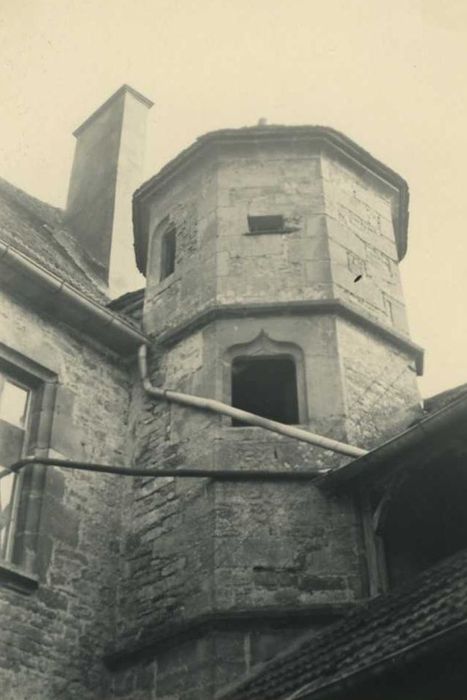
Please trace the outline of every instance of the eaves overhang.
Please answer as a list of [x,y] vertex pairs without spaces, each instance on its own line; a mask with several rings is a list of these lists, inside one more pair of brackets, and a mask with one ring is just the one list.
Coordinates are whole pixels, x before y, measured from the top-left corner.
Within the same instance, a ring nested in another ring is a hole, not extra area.
[[155,175],[138,188],[133,197],[133,215],[134,241],[136,260],[139,269],[144,275],[146,271],[146,259],[149,233],[145,224],[145,203],[162,187],[166,185],[186,168],[208,153],[210,149],[237,144],[267,145],[268,143],[311,142],[337,150],[350,161],[360,168],[366,169],[393,187],[398,192],[399,202],[394,221],[398,257],[401,261],[406,254],[407,241],[409,192],[407,182],[398,174],[342,133],[329,127],[307,125],[301,126],[267,125],[232,129],[226,129],[210,132],[200,137],[190,146],[181,152]]
[[31,307],[48,315],[62,322],[123,357],[134,353],[141,345],[148,342],[147,336],[120,316],[76,289],[71,285],[15,249],[15,248],[0,241],[0,277],[3,287],[26,301]]
[[318,481],[317,485],[327,490],[337,490],[343,487],[352,487],[359,484],[362,478],[368,479],[377,478],[391,469],[397,469],[409,467],[420,462],[422,458],[433,457],[438,454],[447,453],[452,445],[458,446],[461,441],[464,445],[463,450],[467,449],[467,438],[465,432],[465,426],[467,422],[467,393],[462,397],[416,423],[405,431],[362,456],[342,466],[327,473],[322,479]]

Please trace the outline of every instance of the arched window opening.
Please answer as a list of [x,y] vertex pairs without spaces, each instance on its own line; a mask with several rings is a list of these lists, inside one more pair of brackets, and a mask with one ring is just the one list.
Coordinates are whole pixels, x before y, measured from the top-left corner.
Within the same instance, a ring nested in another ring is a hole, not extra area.
[[[237,356],[232,363],[232,406],[274,420],[288,424],[295,424],[299,422],[299,415],[296,368],[294,358],[286,356]],[[247,425],[241,421],[233,420],[232,425],[237,427]]]
[[449,463],[431,465],[427,468],[421,469],[408,479],[393,497],[382,532],[386,555],[386,565],[390,587],[398,585],[447,557],[467,547],[467,477],[465,465],[455,459]]
[[176,251],[176,232],[175,227],[170,227],[163,235],[161,241],[161,269],[160,280],[163,280],[173,273],[175,269]]

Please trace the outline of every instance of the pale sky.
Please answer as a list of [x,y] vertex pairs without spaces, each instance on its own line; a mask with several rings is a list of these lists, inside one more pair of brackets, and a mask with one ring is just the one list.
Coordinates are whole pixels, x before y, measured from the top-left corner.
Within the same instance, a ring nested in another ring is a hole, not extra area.
[[72,131],[121,84],[127,82],[157,103],[149,114],[145,180],[201,134],[214,129],[256,124],[261,116],[280,124],[324,124],[342,131],[408,180],[411,192],[408,254],[401,267],[412,338],[426,349],[426,367],[420,390],[426,396],[467,381],[467,176],[467,2],[461,0],[189,0],[0,0],[0,175],[34,195],[60,207],[65,203],[74,145]]

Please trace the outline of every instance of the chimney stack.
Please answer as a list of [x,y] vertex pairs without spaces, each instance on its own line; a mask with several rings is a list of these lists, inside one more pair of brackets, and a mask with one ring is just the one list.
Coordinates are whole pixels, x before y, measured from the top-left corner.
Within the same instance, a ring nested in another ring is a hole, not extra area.
[[144,285],[144,278],[137,272],[133,244],[132,219],[132,195],[141,181],[144,156],[147,113],[154,103],[128,85],[123,85],[73,133],[77,140],[69,188],[67,207],[67,219],[80,245],[85,249],[97,272],[107,286],[109,295],[113,298]]

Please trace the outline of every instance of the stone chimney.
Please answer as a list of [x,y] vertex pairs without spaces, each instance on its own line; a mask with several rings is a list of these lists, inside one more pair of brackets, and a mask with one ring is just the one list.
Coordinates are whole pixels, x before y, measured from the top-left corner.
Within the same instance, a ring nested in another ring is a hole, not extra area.
[[79,242],[86,251],[100,277],[107,286],[109,295],[114,297],[144,285],[144,279],[137,270],[134,255],[131,211],[132,195],[141,182],[144,154],[147,113],[153,103],[128,85],[123,85],[73,133],[77,140],[69,188],[67,207],[67,219]]

